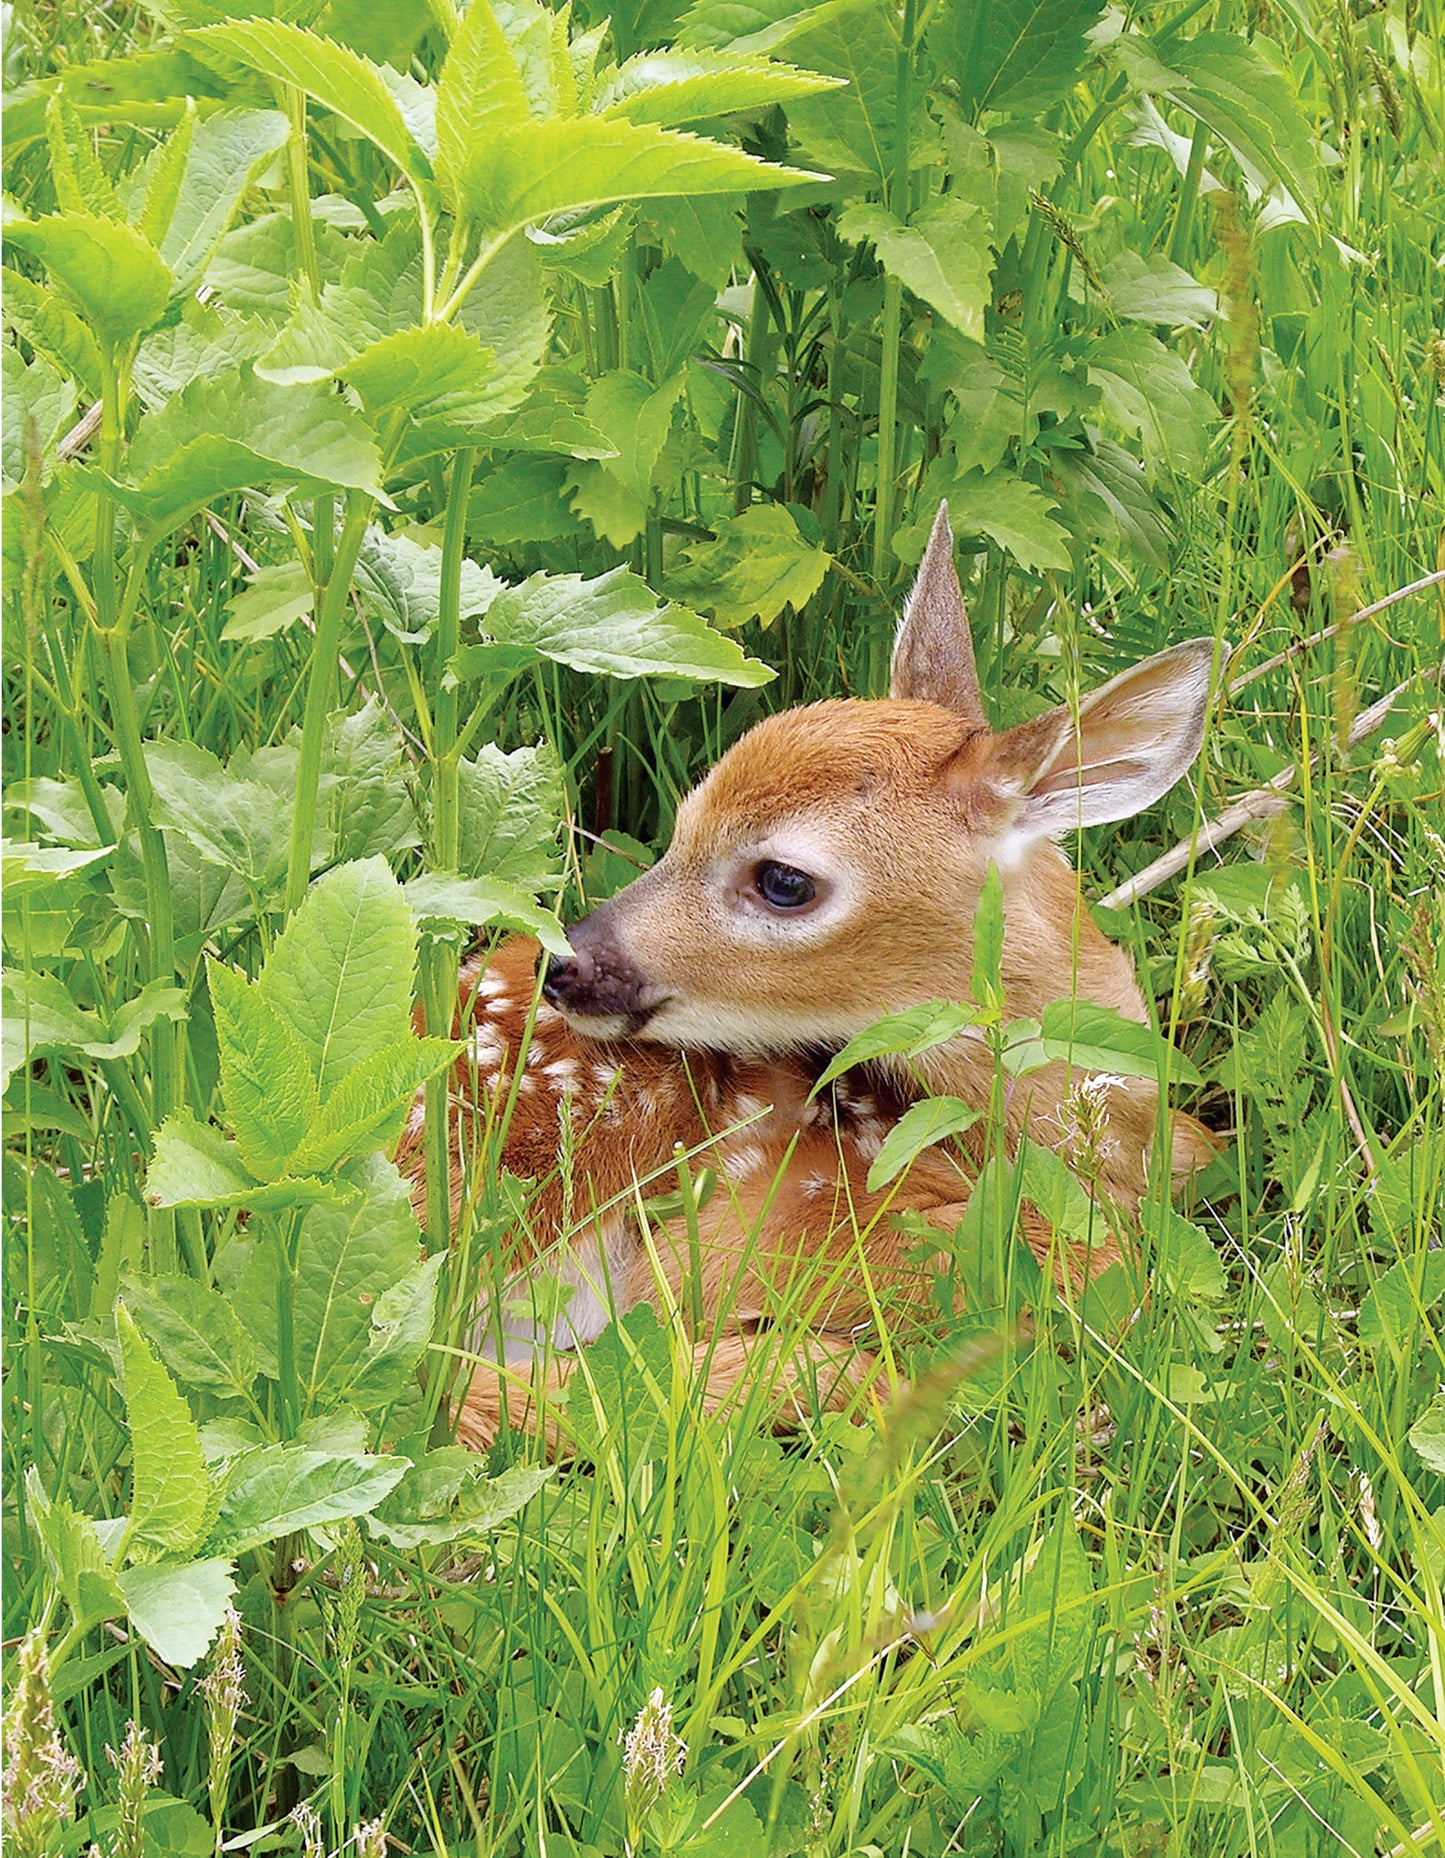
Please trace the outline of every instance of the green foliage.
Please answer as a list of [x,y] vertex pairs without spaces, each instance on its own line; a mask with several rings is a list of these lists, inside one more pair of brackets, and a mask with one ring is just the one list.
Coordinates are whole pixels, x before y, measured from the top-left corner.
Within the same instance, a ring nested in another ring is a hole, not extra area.
[[[5,1638],[45,1634],[57,1732],[89,1777],[69,1846],[122,1840],[110,1748],[135,1719],[164,1742],[165,1789],[143,1802],[147,1849],[313,1848],[289,1807],[320,1810],[329,1851],[379,1816],[398,1847],[583,1853],[1134,1852],[1314,1854],[1439,1844],[1441,1475],[1442,968],[1437,588],[1355,626],[1352,615],[1436,568],[1442,474],[1437,249],[1444,24],[1439,5],[1104,8],[1087,0],[718,0],[440,6],[159,0],[139,13],[17,9],[7,51],[5,965]],[[690,1282],[614,1319],[552,1406],[584,1457],[555,1476],[528,1434],[475,1458],[450,1444],[446,1408],[477,1354],[477,1294],[550,1327],[582,1292],[528,1241],[531,1193],[469,1135],[458,1178],[433,1141],[416,1194],[387,1155],[450,1070],[457,957],[471,933],[521,928],[564,953],[561,923],[647,865],[690,781],[769,706],[883,689],[895,614],[941,496],[949,498],[990,718],[1020,723],[1175,640],[1212,632],[1238,646],[1194,786],[1075,848],[1086,895],[1101,895],[1266,781],[1278,806],[1144,902],[1105,922],[1135,958],[1158,1028],[1062,998],[1013,1023],[1003,1013],[1006,869],[973,922],[974,998],[890,1014],[825,1066],[909,1069],[960,1036],[996,1060],[993,1110],[927,1098],[885,1140],[870,1187],[960,1131],[985,1159],[959,1231],[864,1231],[747,1322],[754,1365],[732,1409],[705,1411],[705,1368],[739,1339],[694,1325]],[[1091,1199],[1057,1147],[999,1138],[1045,1064],[1171,1082],[1225,1145],[1177,1209],[1157,1181],[1136,1216]],[[811,1417],[807,1335],[882,1243],[916,1248],[920,1307],[873,1312],[884,1375],[843,1414]],[[1119,1239],[1126,1259],[1075,1298],[1017,1244],[1021,1206],[1081,1246]],[[229,1728],[190,1684],[235,1607],[247,1698]],[[792,1359],[804,1427],[780,1447],[770,1386]],[[1354,718],[1397,691],[1387,733],[1347,746]]]

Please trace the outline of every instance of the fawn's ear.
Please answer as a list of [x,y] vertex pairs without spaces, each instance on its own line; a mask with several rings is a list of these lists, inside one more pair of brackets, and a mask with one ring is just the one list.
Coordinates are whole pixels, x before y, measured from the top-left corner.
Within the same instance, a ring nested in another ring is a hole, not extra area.
[[953,542],[946,502],[942,502],[898,631],[893,654],[890,695],[895,698],[927,701],[955,712],[976,729],[987,727],[979,688],[968,618],[953,557]]
[[999,735],[990,746],[990,771],[1003,787],[1021,798],[1023,805],[1010,832],[1026,840],[1057,836],[1069,830],[1130,818],[1160,798],[1180,779],[1199,753],[1207,711],[1215,641],[1201,638],[1169,649],[1121,674],[1082,700],[1076,719],[1066,705]]

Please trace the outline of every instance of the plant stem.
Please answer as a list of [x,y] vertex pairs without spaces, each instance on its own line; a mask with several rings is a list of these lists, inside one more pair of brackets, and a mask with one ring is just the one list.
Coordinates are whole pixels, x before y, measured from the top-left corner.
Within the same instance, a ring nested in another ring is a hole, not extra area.
[[1182,265],[1187,251],[1207,143],[1207,130],[1202,120],[1196,119],[1187,167],[1181,186],[1176,214],[1167,250],[1167,256],[1175,264]]
[[367,492],[353,490],[347,493],[346,513],[331,570],[318,607],[304,717],[288,868],[286,907],[288,916],[300,905],[308,888],[326,722],[333,700],[341,634],[353,575],[375,502]]
[[[433,860],[435,869],[454,872],[459,866],[459,790],[458,689],[446,674],[460,644],[460,584],[474,452],[464,447],[454,457],[448,495],[441,561],[434,680],[434,717],[431,741],[433,760]],[[427,1235],[433,1249],[445,1249],[450,1243],[451,1171],[448,1107],[450,1076],[445,1073],[428,1081],[425,1092]],[[438,940],[427,949],[424,991],[428,1030],[433,1036],[449,1037],[455,1005],[457,972],[455,948]]]
[[307,101],[305,92],[295,85],[282,85],[282,102],[292,130],[287,143],[287,185],[299,275],[312,303],[319,297],[320,287],[319,265],[311,207],[306,132]]

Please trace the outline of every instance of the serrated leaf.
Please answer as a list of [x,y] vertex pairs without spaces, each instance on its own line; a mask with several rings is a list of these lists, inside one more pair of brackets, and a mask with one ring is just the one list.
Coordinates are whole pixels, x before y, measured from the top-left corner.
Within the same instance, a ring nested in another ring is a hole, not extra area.
[[337,1204],[355,1197],[348,1183],[306,1178],[280,1180],[267,1184],[258,1183],[245,1167],[235,1143],[227,1141],[219,1130],[197,1121],[188,1111],[167,1118],[155,1135],[153,1156],[146,1175],[146,1198],[152,1206],[244,1207],[255,1212],[320,1204]]
[[1121,429],[1141,440],[1146,471],[1152,480],[1175,474],[1197,482],[1203,476],[1210,430],[1219,424],[1220,413],[1211,396],[1195,382],[1181,358],[1163,345],[1150,331],[1136,327],[1117,329],[1092,344],[1088,358],[1089,380],[1102,389],[1104,410]]
[[[439,613],[442,552],[439,547],[425,546],[402,534],[389,534],[375,526],[369,527],[354,575],[366,610],[403,644],[422,644],[431,636]],[[489,568],[463,558],[460,577],[460,619],[465,620],[484,615],[503,585]]]
[[323,1171],[329,1164],[300,1159],[293,1168],[287,1162],[299,1148],[310,1149],[309,1137],[318,1119],[319,1101],[315,1076],[299,1041],[256,984],[237,971],[212,960],[206,967],[216,1032],[226,1118],[235,1133],[240,1157],[251,1173],[268,1182],[288,1173],[306,1174]]
[[204,49],[214,48],[280,83],[295,86],[339,116],[380,149],[412,182],[429,182],[432,170],[400,105],[394,84],[369,60],[349,48],[281,20],[252,18],[197,30],[190,41]]
[[416,942],[411,915],[400,887],[383,858],[371,858],[338,867],[316,883],[274,946],[258,982],[263,995],[291,1027],[308,1055],[323,1105],[342,1077],[365,1059],[399,1040],[409,1029]]
[[212,1286],[189,1276],[127,1275],[122,1279],[122,1296],[137,1325],[171,1373],[186,1386],[228,1396],[248,1396],[257,1367],[251,1342],[226,1297]]
[[326,488],[357,488],[381,496],[381,463],[374,436],[362,417],[325,385],[282,386],[260,379],[247,363],[227,376],[195,382],[141,422],[127,458],[128,482],[104,478],[113,493],[154,537],[163,535],[207,503],[250,486],[283,486],[311,496]]
[[534,935],[545,948],[564,959],[573,954],[557,916],[539,906],[518,886],[493,878],[464,878],[450,873],[425,873],[407,883],[404,894],[419,926],[441,924],[474,928],[498,924]]
[[202,279],[215,248],[226,231],[245,192],[261,168],[285,145],[289,131],[286,117],[278,110],[229,109],[218,111],[197,123],[186,155],[183,180],[158,249],[174,275],[174,295],[189,296]]
[[788,605],[799,612],[819,589],[833,559],[827,550],[806,541],[789,509],[777,504],[755,504],[740,515],[714,520],[715,541],[692,545],[679,559],[668,578],[670,588],[684,601],[709,613],[719,625],[732,630],[753,619],[768,627]]
[[1361,1343],[1370,1348],[1386,1347],[1398,1359],[1412,1336],[1418,1337],[1428,1321],[1428,1315],[1445,1295],[1445,1251],[1427,1251],[1416,1257],[1401,1257],[1371,1286],[1359,1310],[1358,1332]]
[[[52,182],[58,207],[65,212],[94,212],[114,221],[124,221],[127,217],[110,177],[97,159],[91,137],[62,91],[52,92],[46,107],[46,133]],[[148,228],[141,226],[142,235],[150,237]]]
[[[845,79],[848,87],[831,95],[798,100],[788,110],[789,125],[806,154],[842,171],[862,169],[880,181],[891,181],[897,159],[898,115],[897,15],[888,0],[850,0],[850,4],[816,6],[799,24],[803,29],[786,35],[790,56],[797,64]],[[933,125],[917,106],[911,126],[914,159],[925,153]],[[747,50],[766,49],[753,33]]]
[[[946,494],[955,535],[983,534],[1013,555],[1021,567],[1033,573],[1067,569],[1071,564],[1067,533],[1052,515],[1056,501],[1036,486],[1003,469],[984,473],[975,469],[948,483]],[[902,559],[911,560],[920,554],[932,516],[931,512],[895,536],[894,546]]]
[[603,79],[592,106],[596,114],[669,127],[744,110],[762,109],[839,87],[840,80],[817,72],[797,70],[784,64],[697,47],[650,50],[629,59]]
[[1098,543],[1115,544],[1128,552],[1136,552],[1159,567],[1167,567],[1174,538],[1172,520],[1149,491],[1142,462],[1111,441],[1097,437],[1089,451],[1055,450],[1050,457],[1051,474],[1064,488],[1063,512],[1078,533]]
[[405,1457],[341,1456],[274,1443],[245,1453],[230,1464],[225,1492],[207,1547],[215,1555],[232,1558],[294,1532],[368,1513],[394,1489],[411,1465]]
[[232,598],[221,634],[222,639],[245,642],[259,642],[284,630],[313,608],[314,592],[310,576],[300,561],[260,567],[251,577],[245,590]]
[[115,1309],[123,1391],[132,1450],[132,1493],[125,1540],[131,1549],[167,1551],[183,1554],[195,1547],[211,1513],[212,1487],[198,1431],[189,1407],[153,1353],[122,1302]]
[[808,183],[818,176],[764,162],[723,144],[649,124],[574,118],[517,124],[472,147],[457,181],[461,205],[492,237],[505,236],[550,215],[574,208],[676,194],[742,193]]
[[459,179],[473,145],[511,124],[526,122],[532,114],[517,60],[489,0],[470,6],[455,31],[437,83],[436,174],[444,199],[455,209]]
[[1160,253],[1141,254],[1125,248],[1105,264],[1099,275],[1115,313],[1123,319],[1148,324],[1201,329],[1219,314],[1218,294]]
[[973,121],[986,111],[1040,114],[1067,94],[1081,75],[1091,50],[1085,36],[1105,11],[1101,0],[947,0],[928,29],[928,42],[933,54],[960,85],[960,108]]
[[377,1511],[366,1518],[367,1533],[402,1550],[431,1545],[477,1541],[525,1507],[555,1474],[555,1466],[516,1465],[490,1478],[474,1455],[456,1447],[431,1451],[416,1463]]
[[[330,718],[322,762],[323,804],[331,841],[329,860],[351,861],[412,848],[421,842],[417,813],[403,761],[402,742],[377,699],[371,698],[356,712]],[[463,563],[463,584],[467,581],[467,568],[475,564]]]
[[59,1589],[71,1611],[75,1625],[83,1629],[125,1612],[125,1600],[92,1518],[59,1499],[51,1500],[44,1490],[36,1465],[27,1466],[24,1479],[26,1507]]
[[480,406],[477,423],[483,423],[490,412],[482,397],[494,371],[491,354],[471,331],[449,323],[435,323],[387,334],[336,369],[337,375],[355,389],[371,415],[401,407],[418,419],[440,417],[465,423],[473,406]]
[[360,1193],[346,1208],[315,1207],[305,1216],[299,1239],[293,1315],[296,1370],[310,1409],[333,1406],[347,1398],[373,1351],[375,1314],[386,1309],[381,1300],[395,1285],[410,1281],[421,1260],[421,1236],[411,1204],[410,1185],[388,1161],[372,1156],[349,1171]]
[[960,199],[949,199],[922,212],[906,225],[884,207],[869,203],[852,204],[839,218],[838,230],[845,239],[872,241],[883,267],[966,336],[981,342],[994,260],[988,219],[979,207]]
[[1135,89],[1149,95],[1162,95],[1205,124],[1233,154],[1253,186],[1266,193],[1271,182],[1281,182],[1305,210],[1313,210],[1318,199],[1320,165],[1311,132],[1278,49],[1265,36],[1211,33],[1171,38],[1165,43],[1126,31],[1112,43],[1112,52]]
[[189,1670],[205,1655],[221,1626],[236,1590],[229,1559],[206,1559],[179,1564],[169,1563],[134,1566],[123,1570],[117,1578],[131,1623],[164,1663]]
[[672,1385],[671,1344],[651,1305],[644,1303],[613,1319],[578,1360],[578,1369],[566,1387],[567,1428],[584,1453],[595,1456],[609,1436],[624,1442],[629,1462],[637,1466],[660,1446]]
[[44,286],[15,269],[6,269],[3,306],[5,318],[39,354],[44,355],[93,399],[100,395],[101,363],[95,336],[87,323]]
[[1086,1070],[1154,1080],[1167,1072],[1174,1082],[1200,1086],[1204,1080],[1195,1066],[1177,1047],[1146,1024],[1128,1018],[1111,1008],[1078,999],[1063,999],[1049,1003],[1043,1010],[1041,1025],[1043,1041],[1050,1058]]
[[1152,1242],[1154,1271],[1186,1305],[1196,1300],[1213,1303],[1224,1296],[1228,1287],[1223,1264],[1205,1231],[1171,1207],[1150,1199],[1141,1209],[1141,1221]]
[[7,225],[6,241],[42,260],[63,297],[79,311],[102,344],[115,348],[133,339],[160,321],[174,285],[171,272],[156,249],[129,225],[91,213],[71,212]]
[[19,1065],[48,1051],[75,1052],[101,1060],[132,1056],[139,1048],[142,1033],[160,1017],[182,1020],[187,1016],[186,992],[158,981],[148,982],[136,998],[123,1004],[108,1021],[75,1005],[66,986],[53,976],[11,969],[3,980],[3,1074],[0,1089]]
[[924,1149],[965,1130],[981,1119],[983,1113],[954,1097],[944,1096],[924,1099],[910,1106],[886,1134],[876,1158],[870,1166],[867,1182],[869,1191],[877,1191],[904,1171]]
[[459,861],[462,874],[501,880],[532,894],[559,881],[557,836],[564,805],[562,767],[548,744],[505,753],[494,744],[485,744],[474,759],[459,762]]
[[400,1135],[403,1121],[420,1087],[465,1049],[449,1040],[408,1036],[360,1061],[336,1086],[319,1115],[313,1115],[304,1137],[289,1158],[289,1170],[296,1174],[325,1173],[354,1156],[390,1148]]
[[654,469],[667,439],[674,409],[686,383],[680,373],[658,387],[635,373],[615,369],[600,376],[589,389],[586,403],[588,419],[604,434],[618,457],[595,468],[620,483],[645,510],[649,499]]
[[[775,674],[686,608],[659,604],[651,589],[628,570],[619,567],[589,581],[578,575],[537,575],[497,597],[487,614],[486,629],[499,643],[525,645],[539,654],[583,671],[624,678],[651,675],[670,675],[751,687],[769,681]],[[461,675],[466,675],[467,648],[458,656]]]
[[159,803],[158,811],[164,830],[182,834],[206,858],[243,878],[256,891],[263,892],[277,881],[285,868],[289,827],[280,798],[262,784],[233,775],[212,753],[191,743],[171,742],[146,745],[146,768]]
[[370,1407],[395,1399],[410,1386],[431,1343],[439,1278],[447,1258],[439,1251],[422,1260],[378,1298],[372,1312],[372,1321],[365,1357],[345,1385],[345,1397]]
[[0,482],[6,495],[20,486],[28,467],[32,437],[40,459],[40,483],[50,478],[55,444],[73,423],[76,400],[76,384],[64,378],[38,356],[27,366],[16,347],[7,344],[3,352],[3,449],[0,453]]

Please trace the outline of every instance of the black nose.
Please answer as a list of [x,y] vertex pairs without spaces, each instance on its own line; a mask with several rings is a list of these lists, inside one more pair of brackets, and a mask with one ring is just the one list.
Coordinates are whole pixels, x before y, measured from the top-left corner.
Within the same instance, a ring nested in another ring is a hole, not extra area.
[[545,958],[542,986],[543,995],[553,1006],[560,1006],[576,982],[578,965],[577,960],[550,955]]

